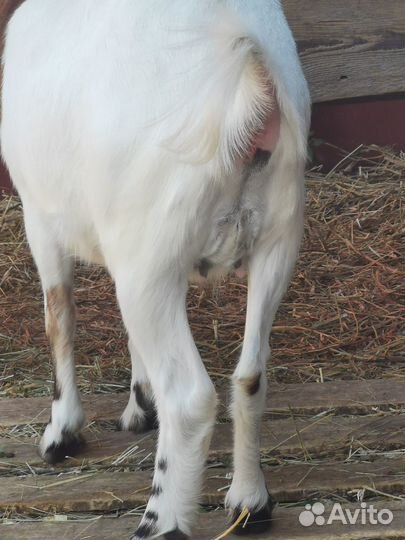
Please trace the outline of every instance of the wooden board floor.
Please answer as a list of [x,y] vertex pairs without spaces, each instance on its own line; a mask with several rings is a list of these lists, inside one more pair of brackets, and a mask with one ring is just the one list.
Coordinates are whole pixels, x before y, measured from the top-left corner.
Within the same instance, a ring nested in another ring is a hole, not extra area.
[[[395,501],[387,504],[381,503],[375,504],[376,508],[390,508],[393,513],[394,518],[390,526],[378,525],[366,525],[358,526],[339,524],[326,525],[324,531],[319,530],[315,533],[312,527],[301,527],[298,518],[302,508],[276,508],[273,515],[271,534],[261,535],[255,535],[254,540],[346,540],[403,540],[405,528],[405,502]],[[96,517],[91,520],[78,522],[36,523],[20,523],[16,525],[2,525],[2,540],[95,540],[128,539],[139,521],[139,517],[127,517],[115,518]],[[226,526],[226,516],[223,511],[210,512],[209,518],[206,513],[199,513],[197,521],[193,540],[201,540],[214,539]],[[349,504],[344,507],[354,512],[357,505]]]
[[[262,431],[262,465],[272,497],[277,502],[271,533],[254,538],[279,540],[310,539],[318,540],[348,539],[405,539],[405,383],[386,379],[363,381],[338,381],[319,384],[270,385],[267,408]],[[45,465],[37,455],[38,438],[49,415],[49,398],[10,399],[0,401],[0,511],[3,515],[3,523],[0,527],[0,540],[108,539],[127,539],[135,527],[150,491],[156,438],[156,433],[137,435],[117,431],[114,426],[127,400],[127,394],[85,395],[84,402],[90,422],[84,432],[88,444],[81,454],[56,467]],[[227,418],[228,392],[222,386],[219,390],[221,406],[210,452],[202,499],[193,539],[214,539],[227,528],[227,518],[221,507],[231,477],[232,427]],[[340,502],[344,509],[355,510],[360,504],[356,498],[392,512],[392,522],[386,525],[332,523],[324,526],[302,527],[298,519],[306,504],[321,501],[328,510],[334,502]]]

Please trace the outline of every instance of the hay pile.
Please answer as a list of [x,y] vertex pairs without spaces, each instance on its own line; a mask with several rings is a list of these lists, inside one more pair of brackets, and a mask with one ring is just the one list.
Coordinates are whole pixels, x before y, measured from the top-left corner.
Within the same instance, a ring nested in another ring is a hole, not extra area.
[[[343,159],[333,172],[326,175],[317,167],[307,172],[307,212],[305,236],[296,271],[275,322],[271,342],[274,354],[268,374],[275,380],[285,382],[302,382],[343,378],[405,377],[405,336],[404,199],[405,157],[377,147],[362,148]],[[17,196],[7,196],[0,201],[0,397],[32,396],[51,393],[51,371],[43,325],[41,289],[24,236],[21,206]],[[78,266],[76,273],[76,297],[78,308],[78,325],[76,345],[79,382],[82,391],[108,392],[125,390],[129,387],[130,372],[125,333],[116,304],[114,288],[108,275],[101,268]],[[190,287],[188,306],[192,330],[209,372],[215,377],[228,377],[232,372],[243,338],[247,287],[245,282],[232,277],[213,288]]]

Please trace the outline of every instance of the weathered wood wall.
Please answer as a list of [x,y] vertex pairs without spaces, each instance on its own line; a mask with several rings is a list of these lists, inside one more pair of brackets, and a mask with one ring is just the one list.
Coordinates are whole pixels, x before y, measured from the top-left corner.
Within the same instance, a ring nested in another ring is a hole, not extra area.
[[[351,97],[383,94],[401,91],[405,91],[405,0],[283,0],[283,6],[297,42],[306,75],[309,82],[314,102],[319,102]],[[0,5],[0,31],[2,35],[11,13],[21,4],[23,0],[1,0]]]
[[297,42],[305,72],[310,85],[313,102],[320,102],[352,97],[384,94],[405,91],[405,0],[283,0],[283,6]]

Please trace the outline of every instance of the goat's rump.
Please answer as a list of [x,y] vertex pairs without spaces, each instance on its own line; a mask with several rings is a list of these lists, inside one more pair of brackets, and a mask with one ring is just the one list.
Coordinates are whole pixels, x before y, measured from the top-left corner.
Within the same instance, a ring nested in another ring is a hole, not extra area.
[[[297,68],[295,56],[284,49],[282,58],[274,58],[278,48],[266,42],[277,39],[277,35],[268,35],[261,2],[251,2],[248,17],[244,17],[245,3],[241,1],[225,2],[184,1],[120,2],[93,2],[44,0],[40,3],[27,0],[14,16],[9,27],[5,56],[4,117],[2,124],[2,150],[14,182],[24,202],[50,218],[64,245],[81,258],[102,262],[106,245],[114,249],[117,235],[128,243],[129,231],[135,236],[139,253],[152,239],[174,237],[176,249],[190,252],[191,264],[203,275],[215,267],[231,270],[243,266],[259,234],[263,218],[264,178],[270,178],[269,158],[276,148],[283,125],[293,133],[299,150],[305,133],[294,124],[301,121],[300,103],[288,78]],[[268,1],[266,9],[275,20],[282,15]],[[187,247],[178,246],[178,242],[188,242]]]

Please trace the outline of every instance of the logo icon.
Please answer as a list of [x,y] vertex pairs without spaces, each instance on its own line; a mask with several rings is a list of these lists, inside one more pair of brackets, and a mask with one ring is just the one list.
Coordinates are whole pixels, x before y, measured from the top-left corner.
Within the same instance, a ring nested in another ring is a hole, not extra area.
[[353,525],[357,523],[376,525],[388,525],[393,521],[394,516],[391,510],[387,509],[377,509],[371,503],[369,506],[363,501],[358,508],[352,509],[344,509],[340,503],[335,503],[331,508],[328,515],[325,514],[326,508],[324,504],[320,502],[316,502],[312,504],[306,504],[304,509],[298,516],[299,523],[304,527],[319,526],[330,525],[335,522],[339,522],[343,525]]
[[313,504],[305,504],[305,510],[300,513],[299,517],[299,521],[302,526],[307,527],[311,526],[315,523],[316,525],[320,526],[324,525],[326,521],[323,515],[325,511],[325,507],[321,502],[317,502]]

